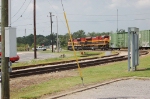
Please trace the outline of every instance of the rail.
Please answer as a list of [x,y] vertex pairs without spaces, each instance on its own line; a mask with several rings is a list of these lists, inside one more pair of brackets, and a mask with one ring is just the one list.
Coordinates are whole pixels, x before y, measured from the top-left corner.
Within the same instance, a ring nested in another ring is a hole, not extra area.
[[[76,64],[75,60],[70,60],[72,61],[66,61],[53,63],[41,64],[37,66],[30,66],[30,68],[25,68],[19,69],[21,68],[16,68],[14,69],[13,67],[13,71],[10,74],[10,78],[13,78],[27,76],[41,74],[52,72],[59,71],[68,70],[77,68],[77,64]],[[125,60],[127,60],[128,57],[126,56],[128,55],[118,56],[111,55],[110,57],[105,57],[101,58],[97,57],[93,58],[83,59],[80,60],[79,63],[81,67],[81,68],[86,67],[99,65],[108,63],[120,61]],[[140,55],[144,55],[148,54],[148,51],[140,51]]]

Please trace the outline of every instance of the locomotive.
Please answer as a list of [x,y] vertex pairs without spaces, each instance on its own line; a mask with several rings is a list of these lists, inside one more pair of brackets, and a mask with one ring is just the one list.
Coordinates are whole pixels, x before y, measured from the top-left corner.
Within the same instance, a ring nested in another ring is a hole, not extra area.
[[[124,32],[114,33],[110,33],[107,37],[106,35],[102,36],[91,37],[79,38],[73,39],[73,43],[75,50],[92,50],[90,49],[94,50],[97,49],[106,50],[111,49],[111,50],[115,49],[120,50],[122,48],[126,48],[127,50],[128,44],[128,32],[122,31]],[[139,49],[150,49],[150,30],[142,30],[138,32],[139,36]],[[68,50],[72,50],[72,44],[70,39],[68,42]]]
[[[91,50],[99,49],[104,50],[109,49],[109,43],[110,41],[109,36],[98,36],[94,37],[91,37],[79,38],[71,40],[73,41],[73,43],[75,50],[88,50],[93,49]],[[68,42],[68,50],[72,50],[72,44],[70,39]]]

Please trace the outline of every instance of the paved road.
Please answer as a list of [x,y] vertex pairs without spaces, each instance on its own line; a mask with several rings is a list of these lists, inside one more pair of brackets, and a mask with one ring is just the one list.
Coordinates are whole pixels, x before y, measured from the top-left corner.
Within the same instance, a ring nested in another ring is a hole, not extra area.
[[126,51],[121,51],[119,54],[119,56],[128,55],[128,52]]
[[[16,54],[18,54],[20,58],[18,62],[22,62],[29,61],[33,59],[34,59],[34,52],[19,52]],[[38,59],[42,59],[53,58],[58,57],[62,54],[58,53],[43,53],[37,52],[37,57]],[[72,56],[67,54],[66,56],[69,57],[67,56]]]
[[[20,56],[20,60],[17,62],[22,62],[29,61],[33,59],[34,59],[34,52],[32,51],[28,52],[20,52],[16,53]],[[53,58],[58,57],[62,54],[60,53],[42,53],[37,51],[37,57],[38,59],[42,59]],[[127,52],[121,52],[120,55],[127,55]],[[67,57],[74,55],[72,54],[73,55],[69,54],[66,54]],[[105,51],[107,52],[109,51]],[[108,53],[104,53],[106,54]]]
[[116,82],[106,85],[91,89],[92,90],[88,90],[81,92],[73,94],[59,98],[57,99],[150,99],[150,80],[140,80],[134,79],[130,79],[128,80],[124,80]]

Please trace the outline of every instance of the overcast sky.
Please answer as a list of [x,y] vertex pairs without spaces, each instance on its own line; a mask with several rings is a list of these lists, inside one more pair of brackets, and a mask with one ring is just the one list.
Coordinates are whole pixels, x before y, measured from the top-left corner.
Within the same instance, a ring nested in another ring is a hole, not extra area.
[[[150,29],[150,0],[62,0],[63,2],[64,8],[67,15],[67,18],[69,22],[70,29],[72,33],[82,29],[83,30],[87,33],[90,32],[108,32],[113,31],[114,33],[117,29],[117,8],[118,10],[118,29],[124,29],[127,31],[128,26],[129,27],[137,27],[141,29],[139,30],[146,30]],[[50,17],[49,12],[52,12],[53,16],[53,32],[55,33],[57,32],[57,28],[56,15],[58,18],[58,33],[61,34],[65,34],[68,32],[66,26],[65,19],[64,21],[63,11],[61,3],[61,0],[36,0],[36,12],[37,34],[48,35],[49,35],[51,30],[50,27]],[[25,28],[26,30],[26,35],[33,33],[33,0],[11,0],[12,5],[10,6],[12,7],[11,11],[11,17],[12,27],[16,27],[17,29],[17,37],[24,36],[25,36]]]

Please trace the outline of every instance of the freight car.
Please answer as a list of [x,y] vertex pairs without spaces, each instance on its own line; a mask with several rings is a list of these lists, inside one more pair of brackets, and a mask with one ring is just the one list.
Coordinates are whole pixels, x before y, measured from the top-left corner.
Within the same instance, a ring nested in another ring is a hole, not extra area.
[[140,49],[150,49],[150,30],[143,30],[139,32],[139,45]]
[[[112,33],[108,36],[110,36],[110,40],[109,45],[110,49],[119,49],[123,48],[127,49],[128,45],[128,32],[123,32],[119,33]],[[139,32],[139,49],[150,49],[150,30],[142,30],[140,31]]]
[[128,46],[128,32],[121,32],[119,33],[112,33],[108,36],[110,36],[109,48],[112,49],[116,49],[120,50],[121,48],[125,48],[125,50]]

